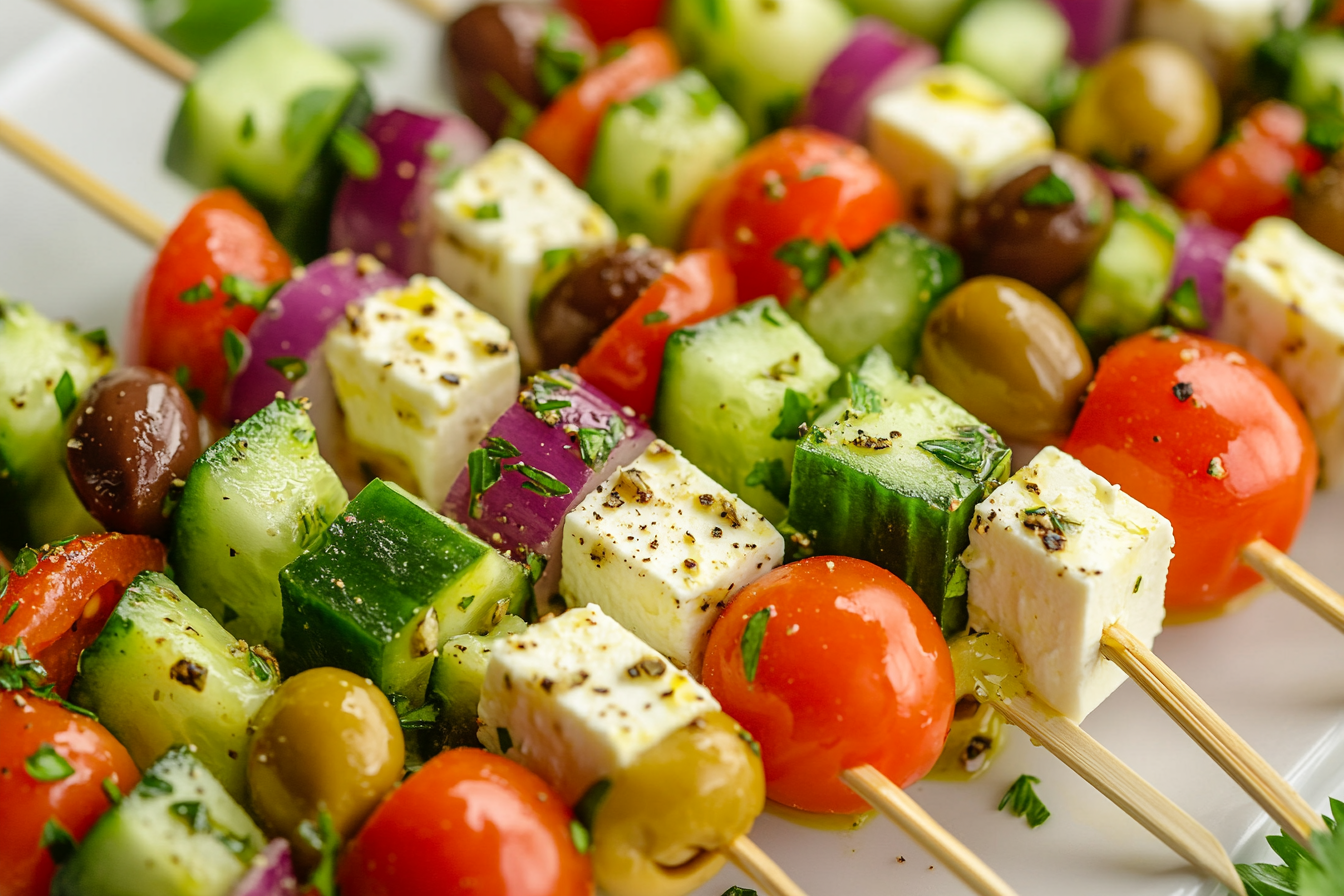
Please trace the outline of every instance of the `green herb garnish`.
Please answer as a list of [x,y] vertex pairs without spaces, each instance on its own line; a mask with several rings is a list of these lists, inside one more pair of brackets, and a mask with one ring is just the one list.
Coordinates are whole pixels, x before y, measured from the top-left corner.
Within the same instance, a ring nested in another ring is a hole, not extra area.
[[964,426],[958,428],[959,436],[955,438],[920,441],[917,446],[949,465],[969,473],[978,481],[984,481],[1008,454],[1009,450],[999,439],[995,432],[986,426]]
[[76,393],[73,379],[68,370],[63,372],[54,389],[53,395],[63,420],[67,419],[75,407],[78,397]]
[[498,220],[502,218],[502,211],[498,202],[490,202],[477,207],[471,210],[472,217],[477,220]]
[[242,366],[246,352],[246,346],[243,338],[237,331],[230,327],[225,330],[222,339],[222,348],[230,376],[237,376]]
[[1038,778],[1023,774],[1013,783],[1003,797],[998,807],[1001,812],[1006,806],[1012,815],[1025,818],[1031,828],[1040,827],[1050,816],[1050,812],[1034,791],[1033,785],[1042,783]]
[[1237,864],[1237,869],[1249,896],[1336,896],[1344,891],[1344,828],[1340,823],[1344,818],[1344,802],[1331,798],[1330,803],[1331,815],[1324,816],[1327,831],[1313,833],[1308,847],[1304,848],[1284,832],[1266,838],[1271,848],[1283,861],[1285,865],[1255,864]]
[[299,825],[299,834],[311,847],[318,851],[320,859],[306,883],[324,896],[336,896],[335,871],[336,859],[341,843],[341,839],[335,828],[332,818],[326,809],[320,809],[316,825],[308,819]]
[[39,840],[39,847],[47,851],[55,864],[61,864],[68,860],[76,850],[77,844],[69,831],[54,818],[50,818],[44,823]]
[[315,130],[321,127],[331,108],[341,99],[341,92],[332,88],[313,88],[297,96],[291,104],[282,135],[282,143],[286,149],[292,150],[309,140]]
[[117,783],[110,777],[105,777],[101,783],[101,787],[110,804],[113,806],[119,805],[123,799],[123,795]]
[[814,291],[824,284],[829,275],[833,252],[830,242],[820,244],[806,237],[801,237],[786,242],[775,253],[775,258],[794,268],[798,271],[803,287],[810,292]]
[[1208,322],[1203,312],[1202,305],[1194,279],[1187,277],[1165,303],[1165,311],[1168,321],[1184,329],[1199,331],[1207,329]]
[[26,757],[24,765],[28,774],[33,780],[46,783],[62,780],[74,774],[74,769],[66,759],[57,752],[52,744],[43,742],[34,753]]
[[772,430],[771,435],[774,439],[795,441],[802,437],[802,429],[809,421],[813,405],[809,397],[805,394],[788,387],[785,393],[783,405],[779,413],[779,421],[776,427]]
[[745,479],[744,484],[748,486],[760,486],[764,488],[782,504],[787,504],[789,495],[789,481],[782,460],[778,458],[767,460],[757,461]]
[[657,93],[651,92],[647,92],[630,101],[630,105],[648,117],[655,117],[661,109],[662,105],[662,99]]
[[1072,189],[1068,183],[1051,170],[1046,177],[1026,190],[1021,197],[1021,205],[1029,207],[1057,207],[1073,203],[1076,198]]
[[670,183],[671,173],[667,166],[660,166],[650,175],[650,189],[656,201],[661,202],[666,202],[670,193]]
[[211,278],[207,277],[194,286],[181,292],[178,299],[186,304],[194,304],[214,298],[215,288]]
[[561,45],[568,32],[568,21],[561,15],[553,13],[547,16],[544,32],[536,46],[536,58],[534,69],[538,82],[548,97],[553,97],[578,78],[583,71],[587,61],[586,57],[579,51],[565,48]]
[[740,643],[745,677],[748,682],[754,682],[758,668],[762,649],[771,612],[771,608],[763,608],[752,615],[743,631]]
[[663,322],[669,319],[669,314],[665,311],[659,310],[645,314],[642,320],[644,325],[651,325]]
[[557,497],[571,494],[572,490],[560,480],[539,469],[523,463],[518,463],[508,467],[524,476],[527,482],[523,483],[522,488],[545,497]]
[[500,748],[501,754],[507,754],[512,747],[513,743],[510,733],[507,728],[499,727],[496,732]]
[[854,410],[861,414],[876,413],[882,409],[882,402],[879,393],[875,390],[864,380],[855,373],[847,373],[847,384],[849,400]]
[[606,463],[612,451],[620,442],[626,431],[625,423],[620,416],[613,414],[607,429],[581,428],[576,435],[582,460],[590,469],[598,470]]
[[332,147],[351,176],[359,180],[371,180],[377,176],[381,167],[381,157],[377,147],[370,138],[357,128],[343,124],[334,131],[331,139]]
[[288,381],[292,383],[297,381],[308,373],[308,365],[302,358],[288,356],[268,358],[266,364],[281,375]]
[[486,447],[475,449],[468,455],[469,491],[469,515],[474,519],[480,519],[482,512],[480,500],[482,495],[502,478],[502,460],[521,456],[521,452],[506,439],[492,437],[486,439]]

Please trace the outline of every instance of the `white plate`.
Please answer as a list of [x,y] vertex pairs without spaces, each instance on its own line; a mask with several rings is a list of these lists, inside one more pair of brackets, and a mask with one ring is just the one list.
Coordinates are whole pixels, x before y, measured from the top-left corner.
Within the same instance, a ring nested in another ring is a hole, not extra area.
[[[915,798],[1026,896],[1195,896],[1219,889],[1189,872],[1181,860],[1015,729],[1008,748],[984,778],[970,784],[920,783],[910,789]],[[161,168],[160,155],[180,88],[95,35],[30,0],[0,0],[0,111],[14,117],[168,221],[176,221],[194,194]],[[1344,640],[1310,613],[1277,592],[1228,617],[1162,633],[1155,649],[1312,802],[1323,805],[1344,779]],[[151,258],[150,251],[0,153],[0,288],[54,316],[71,317],[119,336],[128,299]],[[1269,820],[1135,686],[1127,683],[1085,722],[1087,730],[1213,831],[1238,861],[1266,861]],[[822,832],[765,815],[752,835],[812,895],[879,896],[965,892],[958,882],[891,825],[879,818],[857,832]],[[288,13],[307,36],[330,45],[377,39],[396,49],[391,65],[372,74],[380,104],[404,103],[431,109],[445,106],[434,76],[438,32],[391,0],[290,0]],[[1294,555],[1335,587],[1344,586],[1344,551],[1340,550],[1344,494],[1319,495]],[[1007,787],[1022,772],[1041,778],[1039,793],[1054,814],[1037,830],[994,808]],[[719,896],[729,885],[749,883],[731,866],[696,896]],[[879,720],[851,719],[849,725],[875,725]]]

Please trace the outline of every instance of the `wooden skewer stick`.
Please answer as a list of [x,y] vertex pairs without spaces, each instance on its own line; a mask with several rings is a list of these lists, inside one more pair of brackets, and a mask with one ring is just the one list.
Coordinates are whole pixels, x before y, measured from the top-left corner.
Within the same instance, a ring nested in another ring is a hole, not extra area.
[[805,892],[765,853],[753,842],[745,836],[740,836],[725,847],[723,851],[729,859],[771,896],[806,896]]
[[864,765],[841,772],[841,779],[872,805],[881,811],[939,861],[946,865],[974,891],[982,896],[1011,896],[1015,892],[977,856],[939,824],[899,787],[871,765]]
[[48,0],[53,4],[65,10],[101,32],[152,66],[182,83],[188,83],[195,77],[197,70],[196,63],[147,32],[119,21],[84,0]]
[[150,246],[156,247],[168,232],[167,226],[132,200],[100,181],[68,157],[48,145],[22,127],[0,116],[0,143],[50,179]]
[[1127,629],[1113,624],[1104,631],[1101,651],[1103,656],[1117,664],[1142,688],[1286,831],[1304,846],[1308,844],[1312,831],[1325,831],[1324,821],[1285,779],[1238,734],[1194,691]]
[[449,11],[436,0],[399,0],[406,6],[419,13],[431,21],[442,24],[447,22],[451,17]]
[[1012,723],[1042,745],[1106,797],[1198,870],[1218,881],[1238,896],[1245,896],[1245,890],[1234,865],[1221,843],[1202,825],[1072,721],[1051,709],[1031,694],[1007,699],[991,699],[992,705]]
[[1344,632],[1344,596],[1313,575],[1277,548],[1263,539],[1259,539],[1241,548],[1240,559],[1287,594],[1304,604],[1338,629]]

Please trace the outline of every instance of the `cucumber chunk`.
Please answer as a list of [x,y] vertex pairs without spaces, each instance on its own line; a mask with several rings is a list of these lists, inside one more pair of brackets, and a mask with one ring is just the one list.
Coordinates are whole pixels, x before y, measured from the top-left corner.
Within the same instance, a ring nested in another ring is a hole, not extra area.
[[187,747],[173,747],[149,767],[135,788],[96,822],[70,860],[59,869],[51,887],[52,896],[227,896],[241,879],[255,855],[266,846],[266,838],[241,807]]
[[1064,74],[1072,32],[1069,24],[1056,7],[1044,0],[982,0],[963,17],[952,32],[946,51],[946,61],[967,64],[996,82],[1019,100],[1042,112],[1059,106],[1060,86],[1071,80]]
[[435,656],[448,639],[461,634],[489,632],[507,613],[520,614],[532,595],[526,568],[508,559],[459,525],[431,511],[400,488],[377,479],[364,489],[314,546],[279,573],[284,604],[283,628],[288,672],[319,666],[336,666],[367,677],[389,695],[407,698],[413,707],[422,704]]
[[95,641],[80,657],[80,670],[70,690],[70,701],[93,711],[143,770],[172,745],[190,744],[197,758],[236,800],[246,800],[245,767],[252,719],[279,684],[278,668],[235,638],[161,573],[147,572],[135,577]]
[[910,371],[918,354],[925,321],[938,302],[962,280],[961,260],[953,250],[904,225],[883,230],[853,264],[841,269],[810,298],[790,310],[833,362],[847,367],[874,346],[883,346],[897,367]]
[[1304,38],[1292,65],[1287,94],[1288,101],[1309,111],[1331,111],[1344,114],[1344,36],[1336,31],[1327,31]]
[[951,28],[972,0],[848,0],[848,5],[858,13],[879,16],[888,20],[905,30],[935,44],[941,44]]
[[339,477],[319,454],[313,426],[301,404],[280,398],[251,417],[202,454],[190,472],[175,517],[175,536],[170,561],[183,588],[239,638],[281,649],[281,602],[278,574],[324,531],[349,500]]
[[850,379],[854,397],[834,425],[814,427],[797,445],[788,521],[795,556],[842,555],[868,560],[896,574],[920,595],[948,636],[962,631],[967,623],[966,572],[957,559],[969,543],[969,528],[976,503],[1010,473],[1010,452],[995,432],[919,378],[912,380],[879,355],[873,355],[867,371]]
[[181,52],[198,59],[203,58],[230,41],[235,35],[256,21],[272,12],[273,0],[140,0],[146,22],[153,32]]
[[688,217],[716,174],[729,164],[747,144],[746,127],[740,118],[699,71],[688,68],[675,77],[657,85],[633,101],[613,106],[606,114],[599,133],[587,181],[588,193],[611,214],[623,234],[644,234],[656,245],[678,247]]
[[444,645],[435,663],[429,684],[429,701],[437,704],[443,738],[439,744],[445,748],[480,745],[477,735],[477,721],[481,690],[492,645],[502,638],[525,631],[528,625],[519,617],[508,615],[486,635],[466,634],[451,638]]
[[787,125],[822,69],[848,40],[852,17],[839,0],[793,0],[765,3],[760,0],[670,0],[667,14],[671,33],[687,64],[701,69],[743,117],[753,139]]
[[667,342],[654,423],[654,430],[712,478],[747,502],[773,522],[784,518],[795,445],[802,425],[810,422],[840,372],[798,323],[784,313],[772,297],[752,302],[723,315],[674,333]]
[[65,536],[100,531],[100,525],[86,512],[70,484],[65,469],[66,438],[65,419],[74,411],[80,397],[97,379],[111,370],[115,359],[103,340],[81,337],[73,325],[48,320],[27,304],[11,301],[0,294],[0,505],[7,511],[0,515],[0,542],[14,550],[28,543],[39,545]]

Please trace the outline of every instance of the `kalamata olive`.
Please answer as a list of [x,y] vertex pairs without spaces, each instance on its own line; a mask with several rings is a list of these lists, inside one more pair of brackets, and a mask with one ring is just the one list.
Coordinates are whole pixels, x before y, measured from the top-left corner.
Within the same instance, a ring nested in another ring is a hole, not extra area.
[[448,90],[455,94],[463,111],[493,138],[521,135],[531,115],[544,108],[554,94],[596,60],[596,47],[584,24],[568,13],[552,6],[525,2],[496,2],[479,4],[453,21],[444,32],[441,59]]
[[544,368],[575,363],[591,347],[593,343],[675,260],[675,255],[667,249],[651,246],[645,239],[634,238],[585,254],[551,290],[537,309],[533,327],[541,349]]
[[945,298],[932,312],[922,337],[922,371],[931,384],[1006,437],[1040,443],[1067,434],[1077,413],[1080,399],[1093,374],[1093,363],[1084,343],[1061,308],[1030,285],[1006,277],[988,276],[968,280]]
[[253,722],[256,730],[249,749],[247,772],[249,792],[254,813],[268,833],[290,839],[301,865],[311,866],[317,855],[298,832],[303,822],[317,822],[321,810],[325,809],[343,840],[352,836],[380,800],[403,776],[404,736],[397,716],[386,696],[362,677],[340,669],[319,666],[287,679],[265,704]]
[[1113,218],[1112,194],[1088,164],[1067,153],[1055,153],[1048,162],[1037,165],[986,192],[963,210],[958,242],[969,275],[994,274],[1017,278],[1046,293],[1053,295],[1081,273],[1104,240]]
[[1337,163],[1328,165],[1306,180],[1293,200],[1293,218],[1309,236],[1338,253],[1344,253],[1344,174]]
[[1210,75],[1190,53],[1174,43],[1146,40],[1129,43],[1116,50],[1087,75],[1062,127],[1063,148],[1079,156],[1138,170],[1162,188],[1194,168],[1209,152],[1218,137],[1221,112],[1220,97]]
[[169,524],[162,508],[175,480],[184,480],[203,449],[199,417],[183,388],[169,375],[147,367],[128,367],[111,372],[94,383],[83,397],[69,423],[66,457],[69,476],[76,492],[90,514],[111,531],[161,537]]
[[595,877],[602,890],[614,896],[679,896],[708,881],[725,864],[721,849],[748,831],[765,804],[764,766],[751,747],[748,735],[728,715],[717,711],[673,733],[609,779],[612,783],[594,818],[591,856]]

